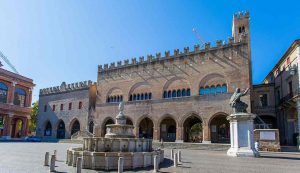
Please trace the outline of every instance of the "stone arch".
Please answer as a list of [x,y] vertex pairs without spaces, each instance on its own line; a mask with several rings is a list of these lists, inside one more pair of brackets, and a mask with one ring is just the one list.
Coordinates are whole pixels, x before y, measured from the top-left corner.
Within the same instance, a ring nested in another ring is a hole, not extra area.
[[[222,93],[227,92],[228,88],[228,83],[224,75],[222,75],[218,73],[212,73],[205,76],[200,80],[198,88],[199,92],[200,95],[204,95],[210,93],[213,88],[214,88],[215,91],[212,91],[212,93]],[[224,86],[226,86],[226,89],[224,89]],[[227,91],[222,91],[225,90]]]
[[72,119],[71,123],[70,121],[69,129],[71,133],[70,134],[72,135],[77,132],[80,131],[81,126],[79,120],[77,118],[73,118],[75,119]]
[[25,130],[24,128],[25,126],[24,121],[23,119],[19,117],[16,117],[12,119],[11,136],[13,138],[19,138],[26,135],[24,131]]
[[175,117],[169,114],[164,114],[166,115],[162,116],[158,122],[159,122],[160,132],[160,139],[161,139],[166,142],[175,142],[177,137],[177,130],[178,122],[177,122]]
[[127,116],[126,117],[126,124],[129,125],[133,125],[133,121],[131,117]]
[[138,127],[138,135],[140,138],[144,138],[153,139],[154,125],[154,124],[153,120],[146,116],[144,118],[139,121],[138,126],[135,127]]
[[203,122],[202,117],[195,112],[190,112],[186,114],[185,114],[181,120],[180,123],[180,127],[182,127],[183,132],[182,130],[183,141],[186,142],[202,142],[203,132]]
[[[150,84],[147,82],[138,82],[131,86],[130,91],[129,89],[128,95],[129,101],[143,100],[147,100],[151,99],[152,94],[152,91],[151,84]],[[151,96],[149,96],[150,94]],[[145,97],[146,96],[148,97]]]
[[115,120],[111,117],[106,117],[103,121],[101,127],[101,136],[104,137],[106,133],[106,125],[110,124],[114,124],[115,122]]
[[182,127],[186,119],[190,117],[191,116],[195,116],[201,120],[203,123],[203,119],[197,112],[193,111],[191,111],[189,112],[185,114],[183,114],[185,115],[181,117],[178,123],[179,126]]
[[[184,89],[191,88],[191,83],[186,79],[185,78],[176,76],[177,77],[174,77],[170,79],[167,81],[166,82],[163,87],[163,91],[178,89]],[[178,85],[178,87],[176,87],[170,86],[175,83],[177,82],[182,84]]]
[[57,134],[56,138],[59,139],[64,139],[65,137],[66,130],[64,121],[61,119],[59,119],[57,123],[56,128],[57,133],[55,134]]
[[43,127],[43,136],[52,136],[52,132],[53,126],[50,120],[49,119],[45,121]]
[[123,100],[123,97],[124,93],[122,89],[118,87],[114,87],[110,89],[109,89],[106,95],[106,101],[109,102],[117,102],[117,97],[119,97],[118,102]]
[[219,112],[217,113],[216,113],[210,118],[208,122],[210,134],[211,142],[214,143],[229,143],[230,141],[230,124],[228,120],[225,118],[229,115],[223,112]]

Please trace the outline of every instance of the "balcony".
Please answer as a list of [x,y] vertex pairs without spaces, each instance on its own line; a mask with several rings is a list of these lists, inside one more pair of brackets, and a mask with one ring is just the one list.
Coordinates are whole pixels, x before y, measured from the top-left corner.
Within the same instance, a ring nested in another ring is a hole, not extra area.
[[20,106],[7,103],[0,103],[0,108],[1,112],[14,113],[27,114],[27,115],[31,113],[31,108],[29,107],[20,107]]
[[298,89],[294,90],[293,92],[289,93],[280,99],[279,104],[280,105],[290,105],[294,103],[294,98],[298,97],[299,96]]

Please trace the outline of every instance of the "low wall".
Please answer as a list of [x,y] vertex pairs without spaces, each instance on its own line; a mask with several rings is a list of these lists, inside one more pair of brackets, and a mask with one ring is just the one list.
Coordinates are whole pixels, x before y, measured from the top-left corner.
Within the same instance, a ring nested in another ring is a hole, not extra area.
[[255,142],[259,142],[259,150],[264,151],[281,151],[279,134],[279,130],[277,129],[255,129],[254,132],[254,138]]

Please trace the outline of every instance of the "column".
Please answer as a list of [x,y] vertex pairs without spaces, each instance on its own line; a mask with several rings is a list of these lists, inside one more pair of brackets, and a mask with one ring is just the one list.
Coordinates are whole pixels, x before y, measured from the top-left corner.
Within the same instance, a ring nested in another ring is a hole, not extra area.
[[177,127],[176,130],[176,142],[183,143],[183,127]]
[[202,143],[210,144],[211,142],[210,132],[210,128],[208,124],[203,122],[203,139]]
[[153,136],[153,140],[157,142],[160,141],[160,127],[154,126]]
[[25,103],[25,107],[30,107],[31,105],[32,91],[32,89],[30,88],[27,93]]
[[21,137],[23,137],[27,136],[28,123],[28,119],[26,118],[22,118],[22,128]]
[[136,126],[134,129],[135,135],[138,139],[139,137],[139,127]]
[[11,136],[11,119],[12,121],[13,114],[9,114],[4,117],[5,118],[4,123],[4,127],[3,136],[6,138],[10,138]]

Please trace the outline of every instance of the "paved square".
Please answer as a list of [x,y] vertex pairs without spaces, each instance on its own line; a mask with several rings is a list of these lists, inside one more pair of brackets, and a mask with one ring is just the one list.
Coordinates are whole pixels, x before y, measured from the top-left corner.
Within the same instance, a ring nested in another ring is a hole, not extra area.
[[[228,157],[224,151],[187,150],[189,149],[182,150],[183,162],[178,168],[174,168],[171,161],[168,159],[170,155],[170,150],[166,148],[165,153],[166,159],[160,170],[162,172],[191,173],[238,173],[242,172],[253,173],[266,173],[270,172],[275,173],[295,173],[300,171],[300,153],[262,153],[262,158],[238,158]],[[66,149],[70,147],[80,146],[79,144],[57,143],[0,143],[0,173],[40,173],[49,172],[49,167],[43,167],[44,155],[46,151],[52,152],[56,149],[58,152],[58,158],[56,170],[59,172],[73,172],[77,171],[74,167],[70,167],[65,164]],[[144,170],[125,171],[128,172],[152,172],[151,168]],[[106,171],[102,171],[85,170],[82,172],[87,173],[104,172]]]

